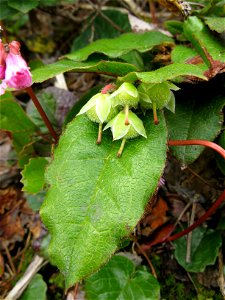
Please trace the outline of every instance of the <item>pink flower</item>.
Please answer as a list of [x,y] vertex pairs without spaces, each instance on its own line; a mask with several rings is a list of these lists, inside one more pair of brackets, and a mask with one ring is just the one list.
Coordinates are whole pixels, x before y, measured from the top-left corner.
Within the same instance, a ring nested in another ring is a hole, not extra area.
[[20,54],[12,54],[11,52],[7,55],[6,60],[5,81],[8,86],[9,87],[17,89],[22,89],[28,87],[32,85],[32,81],[31,74],[27,65],[25,61]]
[[18,42],[14,41],[9,44],[9,47],[10,51],[5,60],[6,64],[5,77],[5,81],[8,86],[9,87],[17,89],[22,89],[28,87],[32,85],[32,81],[31,74],[27,65],[27,64],[20,54],[20,45]]
[[7,53],[6,53],[4,45],[0,39],[0,80],[3,80],[5,77],[5,73],[6,65],[5,60]]
[[16,41],[12,41],[8,46],[9,52],[5,50],[5,46],[0,39],[0,80],[2,80],[0,87],[0,95],[4,94],[6,87],[14,88],[18,90],[28,87],[32,85],[32,81],[31,74],[27,65],[27,64],[20,54],[20,43]]
[[2,81],[2,83],[0,85],[0,95],[3,95],[5,92],[5,88],[6,90],[7,86],[5,82],[6,81]]

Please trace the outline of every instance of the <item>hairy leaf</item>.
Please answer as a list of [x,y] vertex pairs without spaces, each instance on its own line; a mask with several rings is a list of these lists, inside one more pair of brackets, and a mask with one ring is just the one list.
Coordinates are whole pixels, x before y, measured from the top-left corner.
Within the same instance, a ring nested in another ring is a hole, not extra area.
[[144,52],[151,50],[154,46],[159,45],[163,43],[172,43],[173,39],[162,33],[158,31],[148,31],[150,32],[138,33],[127,33],[123,34],[116,38],[112,39],[102,39],[95,41],[87,46],[83,48],[66,55],[64,56],[70,59],[76,61],[85,61],[91,54],[96,53],[102,53],[106,55],[111,58],[116,58],[129,52],[133,50],[136,50],[143,53]]
[[21,172],[22,176],[21,182],[23,183],[23,191],[25,191],[32,194],[38,193],[43,187],[45,182],[44,174],[45,170],[46,165],[47,167],[48,162],[45,158],[41,157],[37,157],[39,158],[32,158],[30,159],[28,164],[26,165],[25,166],[23,171]]
[[164,117],[160,114],[160,123],[157,127],[153,123],[153,116],[145,117],[144,123],[148,138],[146,139],[141,137],[127,141],[121,158],[116,157],[121,141],[112,142],[112,137],[110,133],[104,133],[101,146],[96,145],[96,140],[98,129],[98,124],[92,122],[84,115],[77,116],[68,126],[55,151],[54,159],[47,171],[47,180],[51,187],[41,209],[41,214],[43,221],[52,235],[52,239],[49,251],[52,262],[57,265],[65,277],[67,288],[96,271],[105,263],[116,250],[122,239],[130,234],[143,213],[146,204],[149,198],[154,192],[164,167],[166,156],[166,129]]
[[[223,118],[221,112],[225,103],[225,97],[215,97],[207,98],[206,96],[203,102],[199,97],[193,97],[193,100],[190,96],[184,97],[183,101],[176,101],[176,113],[174,114],[168,111],[165,112],[169,133],[169,140],[182,140],[201,139],[206,140],[213,141],[219,133],[221,129],[221,125]],[[181,161],[186,164],[190,164],[200,155],[204,148],[205,147],[199,146],[182,146],[178,147],[171,147],[174,155]]]
[[142,82],[147,83],[159,83],[163,82],[167,80],[172,80],[180,76],[193,76],[204,79],[207,79],[203,74],[202,70],[197,66],[189,64],[174,63],[164,67],[158,69],[154,71],[146,72],[132,72],[122,77],[117,78],[121,81],[129,82],[133,82],[139,80]]
[[221,232],[201,227],[197,227],[192,233],[191,245],[191,249],[190,262],[186,262],[187,241],[186,237],[182,237],[174,242],[175,246],[175,256],[179,264],[184,267],[186,271],[191,272],[203,272],[208,265],[213,265],[215,262],[218,255],[219,248],[221,247],[222,243]]
[[135,66],[127,63],[118,62],[110,61],[98,61],[80,62],[76,62],[66,59],[64,59],[57,62],[43,66],[32,71],[33,79],[33,83],[39,83],[51,78],[61,73],[68,72],[94,72],[102,74],[105,74],[113,76],[123,76],[130,72],[139,70]]
[[216,32],[221,33],[225,32],[225,22],[224,17],[205,17],[204,19],[206,24],[208,25],[210,29],[216,31]]
[[129,259],[124,256],[116,255],[109,261],[107,265],[103,267],[100,271],[88,278],[85,282],[85,287],[86,295],[88,300],[107,300],[128,299],[151,300],[156,300],[160,298],[160,288],[159,284],[155,278],[147,271],[145,267],[141,266],[136,268],[133,262]]
[[[216,160],[217,162],[217,164],[223,174],[225,175],[225,161],[223,157],[220,156],[222,155],[217,154]],[[218,143],[224,150],[225,148],[225,132],[224,130],[220,136]]]

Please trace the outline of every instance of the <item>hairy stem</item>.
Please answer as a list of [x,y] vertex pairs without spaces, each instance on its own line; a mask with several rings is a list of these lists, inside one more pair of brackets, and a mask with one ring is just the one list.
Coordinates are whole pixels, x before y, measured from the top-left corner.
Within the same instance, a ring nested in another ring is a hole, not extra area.
[[156,103],[154,103],[152,104],[153,112],[154,120],[154,124],[157,125],[159,124],[157,113],[157,110]]
[[123,138],[121,144],[121,145],[118,152],[117,153],[117,157],[121,157],[125,144],[126,140],[127,139]]
[[99,123],[98,136],[96,143],[96,144],[100,145],[102,140],[102,123]]
[[58,140],[58,137],[52,125],[43,109],[32,88],[33,87],[27,87],[26,90],[33,102],[38,111],[42,118],[45,124],[49,131],[55,142],[56,144]]
[[125,125],[129,125],[130,124],[129,121],[129,116],[128,118],[129,114],[129,105],[126,105],[125,108]]

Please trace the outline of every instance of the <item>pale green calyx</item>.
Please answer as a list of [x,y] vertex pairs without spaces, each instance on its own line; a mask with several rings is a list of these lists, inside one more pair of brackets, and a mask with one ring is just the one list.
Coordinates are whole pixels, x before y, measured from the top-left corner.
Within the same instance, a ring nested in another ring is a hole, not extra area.
[[140,102],[142,107],[146,109],[150,109],[154,107],[155,106],[157,110],[158,109],[162,109],[164,106],[174,112],[175,108],[175,100],[173,92],[170,90],[176,90],[180,89],[177,86],[170,82],[165,82],[161,83],[153,84],[148,84],[144,83],[140,84],[138,88],[138,91],[140,95]]
[[123,138],[127,139],[134,138],[140,135],[146,138],[147,138],[145,129],[143,125],[143,122],[131,111],[128,112],[129,125],[125,125],[125,120],[126,116],[124,111],[121,111],[117,116],[112,119],[105,127],[104,130],[108,129],[110,126],[113,136],[113,140],[118,140]]
[[99,93],[95,95],[85,104],[77,115],[80,115],[86,113],[90,120],[94,122],[101,123],[108,121],[109,114],[110,116],[111,114],[111,119],[115,114],[112,117],[111,112],[112,114],[114,110],[112,107],[111,101],[109,97],[109,94],[105,94]]
[[114,92],[110,95],[110,99],[112,100],[112,104],[114,107],[117,106],[124,106],[128,105],[128,106],[136,108],[138,104],[139,100],[139,94],[136,87],[132,84],[127,82],[125,82]]

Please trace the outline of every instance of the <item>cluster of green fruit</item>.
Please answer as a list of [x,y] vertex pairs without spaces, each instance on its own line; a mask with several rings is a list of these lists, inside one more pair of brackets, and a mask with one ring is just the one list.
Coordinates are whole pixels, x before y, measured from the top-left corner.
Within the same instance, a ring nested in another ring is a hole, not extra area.
[[[113,136],[113,140],[117,140],[122,139],[121,147],[116,155],[120,158],[127,138],[128,139],[134,138],[140,135],[147,138],[146,132],[142,120],[130,109],[137,109],[139,104],[144,113],[147,109],[153,109],[154,117],[154,123],[158,125],[157,113],[157,109],[161,109],[165,107],[173,112],[175,109],[175,100],[173,92],[170,90],[178,90],[179,88],[171,82],[167,82],[152,84],[141,83],[137,88],[132,84],[125,81],[121,86],[110,94],[108,90],[104,88],[101,93],[95,95],[83,106],[78,115],[85,113],[91,121],[99,123],[99,130],[97,144],[101,144],[102,134],[102,129],[105,130],[111,128]],[[107,123],[104,129],[103,128],[103,123]]]

